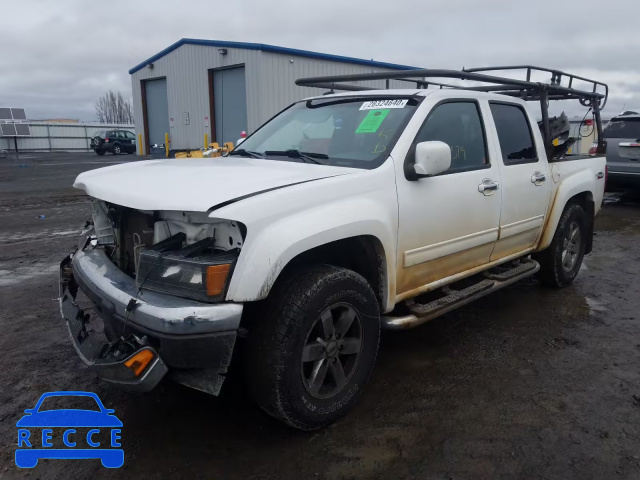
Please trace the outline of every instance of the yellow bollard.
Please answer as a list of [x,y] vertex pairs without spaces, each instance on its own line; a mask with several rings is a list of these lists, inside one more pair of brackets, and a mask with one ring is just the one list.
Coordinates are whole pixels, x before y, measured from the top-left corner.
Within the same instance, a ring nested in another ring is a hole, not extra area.
[[139,154],[140,156],[144,156],[144,149],[142,141],[142,135],[138,133]]
[[170,144],[169,135],[168,133],[165,133],[165,142],[166,158],[169,158],[169,153],[170,149],[169,144]]
[[208,144],[208,135],[206,132],[204,135],[204,148],[206,151]]

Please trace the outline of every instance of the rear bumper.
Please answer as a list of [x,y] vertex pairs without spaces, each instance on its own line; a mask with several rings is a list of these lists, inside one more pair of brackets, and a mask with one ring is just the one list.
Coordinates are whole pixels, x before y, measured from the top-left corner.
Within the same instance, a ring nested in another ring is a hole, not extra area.
[[[59,279],[61,315],[66,321],[72,342],[81,359],[103,380],[130,390],[148,391],[154,388],[167,373],[179,382],[214,394],[218,394],[231,360],[242,312],[242,304],[207,304],[142,290],[138,295],[134,280],[118,269],[107,257],[103,250],[89,247],[61,261]],[[133,356],[146,349],[153,353],[153,359],[145,369],[137,375],[126,364]],[[81,308],[78,302],[78,291],[83,292],[93,304],[93,308],[102,320],[93,315],[90,308]]]

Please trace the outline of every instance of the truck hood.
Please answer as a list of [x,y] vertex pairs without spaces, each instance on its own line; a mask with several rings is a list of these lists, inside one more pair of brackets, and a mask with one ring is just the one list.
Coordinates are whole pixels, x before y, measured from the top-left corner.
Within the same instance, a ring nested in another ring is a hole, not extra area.
[[214,207],[267,191],[325,178],[356,173],[358,169],[282,161],[244,158],[240,156],[205,159],[178,159],[139,161],[84,172],[77,177],[73,187],[84,190],[90,196],[115,204],[141,210],[170,210],[206,212]]

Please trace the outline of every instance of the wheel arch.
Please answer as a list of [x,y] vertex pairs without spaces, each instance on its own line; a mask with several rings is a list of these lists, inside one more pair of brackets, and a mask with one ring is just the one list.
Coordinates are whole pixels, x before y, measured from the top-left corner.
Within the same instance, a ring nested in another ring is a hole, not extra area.
[[571,204],[575,204],[579,205],[584,209],[587,219],[587,235],[585,249],[585,254],[590,253],[592,249],[595,212],[595,204],[593,192],[589,190],[574,189],[562,191],[562,187],[557,193],[552,205],[541,239],[535,251],[538,252],[547,248],[551,243],[555,234],[561,216],[567,206]]
[[[232,292],[227,296],[227,300],[250,302],[254,302],[266,299],[277,282],[285,278],[292,271],[305,265],[314,265],[325,264],[350,269],[364,277],[371,287],[378,302],[381,312],[389,311],[395,298],[390,298],[392,290],[396,285],[389,285],[396,274],[390,271],[394,267],[388,263],[394,261],[394,256],[385,250],[384,242],[377,236],[372,234],[356,234],[334,239],[315,238],[314,241],[306,237],[303,248],[298,248],[300,244],[294,244],[269,260],[269,270],[264,270],[264,266],[256,263],[254,255],[245,262],[245,268],[238,274],[238,278],[232,277],[241,288]],[[264,253],[264,245],[260,250]]]
[[292,270],[307,265],[326,264],[351,270],[361,275],[370,285],[376,297],[381,311],[384,311],[388,297],[388,293],[386,257],[383,245],[378,238],[372,235],[361,235],[333,241],[319,245],[299,254],[290,260],[281,271],[278,278],[282,277]]

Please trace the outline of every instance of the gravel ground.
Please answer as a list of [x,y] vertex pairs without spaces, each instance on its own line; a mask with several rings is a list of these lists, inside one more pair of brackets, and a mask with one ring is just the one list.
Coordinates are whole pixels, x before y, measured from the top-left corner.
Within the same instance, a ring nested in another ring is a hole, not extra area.
[[[414,330],[383,334],[378,363],[361,399],[351,415],[322,432],[306,433],[295,432],[263,415],[245,398],[241,379],[232,375],[218,399],[166,381],[150,394],[127,394],[100,383],[76,356],[56,307],[58,262],[68,253],[90,209],[86,196],[71,188],[73,178],[82,171],[136,157],[99,157],[88,154],[34,154],[0,160],[0,423],[0,478],[182,478],[331,479],[356,478],[475,479],[640,479],[640,196],[611,194],[597,219],[594,249],[573,286],[560,290],[544,289],[534,280],[526,280]],[[116,471],[104,469],[97,460],[41,461],[34,470],[19,470],[12,462],[17,441],[16,423],[25,408],[31,408],[43,392],[55,390],[93,390],[123,422],[124,467]]]

